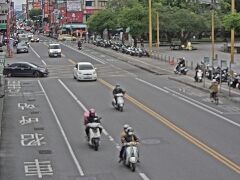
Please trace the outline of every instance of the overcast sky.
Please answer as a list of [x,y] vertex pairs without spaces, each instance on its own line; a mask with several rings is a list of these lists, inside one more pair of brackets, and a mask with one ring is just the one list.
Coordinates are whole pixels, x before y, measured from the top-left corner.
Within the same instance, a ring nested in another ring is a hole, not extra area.
[[26,3],[26,0],[13,0],[15,6],[21,6],[21,5]]

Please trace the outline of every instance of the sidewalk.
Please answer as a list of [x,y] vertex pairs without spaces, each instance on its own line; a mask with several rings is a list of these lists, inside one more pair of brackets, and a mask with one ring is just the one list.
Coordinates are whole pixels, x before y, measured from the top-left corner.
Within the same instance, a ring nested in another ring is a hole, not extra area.
[[[117,52],[109,48],[105,48],[94,46],[96,45],[88,44],[84,43],[83,46],[109,55],[120,60],[128,63],[145,70],[158,75],[167,75],[169,79],[182,83],[183,83],[192,87],[200,89],[204,91],[209,92],[208,86],[209,87],[211,83],[211,81],[207,79],[201,83],[198,83],[194,81],[195,70],[194,69],[196,65],[196,63],[202,61],[194,61],[194,62],[190,64],[188,63],[188,71],[187,75],[177,75],[173,73],[173,71],[176,66],[176,59],[175,61],[175,65],[170,65],[169,60],[169,58],[164,58],[168,56],[166,55],[162,56],[162,58],[160,57],[155,56],[155,58],[142,57],[140,58],[135,56],[131,56],[124,54],[120,52]],[[221,83],[221,91],[220,91],[218,96],[227,98],[228,100],[239,104],[240,102],[240,90],[231,88],[229,94],[229,88],[226,82]],[[195,50],[193,51],[189,54],[183,51],[176,51],[173,53],[185,54],[184,58],[189,59],[194,58],[196,53],[199,55],[203,56],[205,52],[206,44],[205,43],[202,45],[197,45],[201,48],[199,50]],[[217,51],[215,52],[220,54],[220,55],[224,54],[226,56],[231,55],[226,53],[221,52]],[[235,54],[236,57],[239,57],[237,61],[240,61],[240,54]],[[173,51],[168,50],[172,53]]]

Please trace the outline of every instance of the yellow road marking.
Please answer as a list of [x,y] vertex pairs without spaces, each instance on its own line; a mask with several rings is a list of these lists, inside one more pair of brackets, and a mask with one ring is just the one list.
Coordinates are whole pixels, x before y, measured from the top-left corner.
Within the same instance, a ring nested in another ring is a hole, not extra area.
[[63,57],[67,57],[65,55],[61,53],[62,58]]
[[[233,170],[239,174],[240,174],[240,166],[239,166],[220,154],[209,147],[186,132],[181,129],[172,123],[155,112],[141,103],[130,96],[126,94],[125,93],[125,98],[127,99],[145,111],[157,119],[170,128],[200,148],[218,160]],[[114,89],[115,87],[107,82],[100,78],[97,80],[111,89]]]
[[72,59],[68,59],[68,61],[75,65],[76,64]]

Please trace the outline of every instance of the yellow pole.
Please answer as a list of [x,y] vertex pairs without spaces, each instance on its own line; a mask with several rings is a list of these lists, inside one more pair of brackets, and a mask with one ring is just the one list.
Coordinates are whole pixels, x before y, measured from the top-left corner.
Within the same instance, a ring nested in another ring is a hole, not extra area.
[[212,59],[214,59],[214,9],[210,10],[212,11],[212,38],[211,36],[212,40]]
[[160,32],[159,25],[159,12],[157,9],[157,38],[158,52],[158,56],[160,52],[160,34],[159,30]]
[[152,25],[151,10],[151,0],[149,0],[149,46],[150,58],[152,55]]
[[[231,58],[230,63],[234,63],[234,29],[231,29]],[[231,13],[234,14],[235,12],[235,0],[232,0],[231,5]],[[233,75],[233,71],[231,69],[230,73],[232,77]]]

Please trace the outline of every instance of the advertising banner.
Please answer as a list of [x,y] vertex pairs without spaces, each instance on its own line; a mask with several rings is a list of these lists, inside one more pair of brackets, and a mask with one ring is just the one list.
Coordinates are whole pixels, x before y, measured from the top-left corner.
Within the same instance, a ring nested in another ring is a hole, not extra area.
[[59,19],[59,23],[61,23],[62,24],[66,22],[66,15],[67,17],[66,12],[66,8],[65,7],[61,7],[59,10],[59,17],[62,17],[62,19]]
[[81,1],[77,0],[75,1],[71,0],[73,1],[67,1],[67,12],[77,12],[82,11],[81,8]]
[[83,13],[81,12],[67,12],[67,17],[66,22],[83,22]]
[[44,17],[47,18],[48,16],[48,0],[45,0],[44,3]]
[[41,9],[41,2],[34,2],[33,7],[35,9]]

